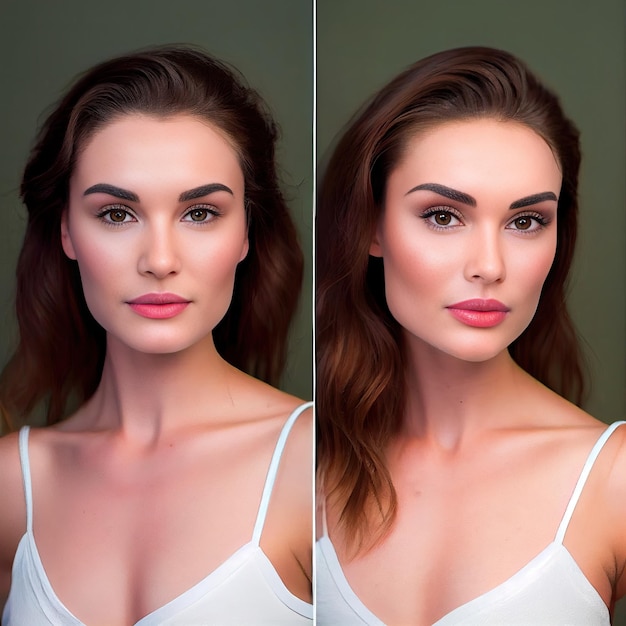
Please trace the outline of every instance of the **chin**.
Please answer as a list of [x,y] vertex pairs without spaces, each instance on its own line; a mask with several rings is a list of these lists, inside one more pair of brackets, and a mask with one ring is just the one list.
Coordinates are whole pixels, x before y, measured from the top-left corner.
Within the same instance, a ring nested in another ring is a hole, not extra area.
[[464,333],[463,335],[451,334],[446,341],[429,341],[425,338],[414,335],[409,335],[409,345],[413,344],[419,353],[424,351],[430,358],[451,357],[459,361],[471,363],[482,363],[490,361],[505,352],[510,344],[515,338],[506,333],[506,336],[501,333],[496,334],[482,331],[472,331],[470,336]]
[[207,332],[184,336],[181,332],[173,333],[135,333],[131,336],[107,332],[107,348],[110,349],[114,346],[123,347],[127,349],[138,353],[158,355],[171,355],[183,352],[197,345],[208,341],[212,342],[211,330]]
[[477,333],[477,336],[470,338],[461,338],[452,345],[442,346],[443,350],[451,356],[463,361],[476,363],[487,362],[507,352],[508,348],[515,339],[520,336],[524,329],[520,329],[519,333],[507,333],[497,332],[489,335],[490,331],[485,332],[481,331]]
[[473,350],[469,349],[464,351],[459,351],[455,354],[450,355],[462,361],[473,363],[482,363],[490,361],[504,352],[507,348],[501,349],[488,350],[479,348]]

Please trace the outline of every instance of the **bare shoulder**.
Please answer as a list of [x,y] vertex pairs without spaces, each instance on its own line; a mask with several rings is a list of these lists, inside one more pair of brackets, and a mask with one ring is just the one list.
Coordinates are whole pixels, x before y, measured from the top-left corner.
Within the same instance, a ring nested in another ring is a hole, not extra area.
[[[581,469],[596,444],[602,440],[602,446],[595,459],[581,498],[584,532],[580,545],[594,545],[601,555],[606,549],[605,570],[615,591],[614,598],[626,596],[626,424],[611,427],[549,390],[542,387],[532,399],[537,402],[533,407],[545,422],[544,450],[558,463]],[[598,537],[598,542],[594,541],[591,537]]]
[[604,500],[608,509],[607,520],[607,532],[611,537],[615,547],[616,577],[615,586],[617,599],[626,595],[626,423],[617,426],[605,445],[606,450],[603,454],[603,461],[605,481]]
[[8,593],[12,563],[18,543],[26,528],[26,510],[18,448],[18,433],[11,433],[0,438],[0,491],[2,502],[0,509],[0,606]]
[[[312,573],[313,509],[314,462],[313,457],[313,410],[309,407],[300,411],[295,407],[288,414],[292,416],[298,411],[298,416],[290,429],[280,461],[275,487],[274,501],[270,508],[270,517],[268,521],[281,540],[295,557],[300,571],[304,573],[307,580],[311,580]],[[295,400],[297,408],[303,404],[300,400]],[[304,591],[310,583],[305,583]]]
[[583,446],[595,440],[607,428],[607,424],[597,419],[585,411],[527,375],[528,386],[527,403],[519,403],[523,410],[532,415],[536,426],[552,433],[554,437],[560,438],[564,440],[579,441]]
[[[284,446],[280,460],[280,467],[276,485],[277,497],[294,503],[306,501],[309,509],[312,501],[311,491],[313,482],[313,410],[309,403],[297,397],[277,389],[251,377],[246,377],[239,396],[240,406],[249,416],[250,420],[258,425],[264,421],[263,431],[273,433],[271,439],[276,443],[283,429],[285,437]],[[288,421],[291,425],[286,429]]]
[[[294,417],[295,421],[289,433],[285,450],[285,465],[295,470],[299,468],[298,474],[302,480],[308,480],[312,489],[313,471],[313,408],[310,406],[304,406],[302,401],[298,400],[297,405],[289,415]],[[307,495],[311,491],[307,489]]]
[[579,447],[584,456],[588,457],[595,445],[602,443],[593,459],[593,467],[585,488],[587,506],[581,511],[587,520],[585,525],[589,536],[596,530],[609,550],[610,557],[606,561],[605,569],[610,577],[615,600],[626,595],[626,423],[612,426],[595,418],[564,400],[557,417],[566,425],[567,441],[572,448]]
[[18,433],[11,433],[0,438],[0,491],[3,505],[0,509],[0,545],[4,545],[7,533],[14,526],[20,527],[23,534],[25,526],[25,506],[22,475],[19,457],[18,442]]
[[611,495],[620,496],[617,501],[623,511],[624,515],[622,522],[624,530],[624,538],[626,543],[626,421],[614,427],[615,429],[610,436],[610,440],[607,445],[608,448],[607,461],[610,467],[609,477],[607,481],[607,489],[611,490]]
[[296,407],[303,403],[304,401],[246,373],[231,366],[227,365],[229,369],[225,381],[226,393],[230,407],[235,411],[246,415],[248,419],[257,419],[262,420],[276,418],[282,414],[285,418]]
[[313,500],[314,467],[313,454],[313,410],[310,404],[296,397],[271,388],[267,389],[257,388],[260,403],[258,419],[266,423],[274,434],[273,439],[275,446],[282,439],[282,447],[269,508],[267,522],[262,541],[262,547],[291,591],[303,599],[310,597],[310,582],[312,574]]
[[[280,430],[286,435],[284,449],[281,459],[282,473],[295,479],[295,485],[298,491],[302,492],[302,481],[307,481],[312,487],[313,467],[313,409],[311,404],[288,394],[283,394],[280,403],[281,408],[279,422],[281,426]],[[310,488],[305,491],[310,495]]]

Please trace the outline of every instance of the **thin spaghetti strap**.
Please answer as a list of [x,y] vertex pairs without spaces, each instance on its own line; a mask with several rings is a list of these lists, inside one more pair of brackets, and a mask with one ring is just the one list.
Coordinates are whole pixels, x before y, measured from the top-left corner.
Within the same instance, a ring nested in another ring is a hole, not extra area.
[[22,474],[26,507],[27,523],[27,532],[32,532],[33,517],[32,504],[32,490],[30,466],[28,450],[29,426],[25,426],[20,429],[18,437],[19,455]]
[[307,409],[313,406],[313,402],[307,402],[294,410],[287,420],[282,429],[276,444],[268,470],[265,483],[253,532],[252,541],[255,545],[259,545],[265,521],[272,492],[281,458],[288,436],[297,418]]
[[562,519],[556,534],[555,539],[556,543],[562,544],[570,521],[583,489],[595,462],[606,442],[614,431],[621,425],[626,423],[626,421],[619,421],[609,425],[599,438],[593,447],[586,460]]

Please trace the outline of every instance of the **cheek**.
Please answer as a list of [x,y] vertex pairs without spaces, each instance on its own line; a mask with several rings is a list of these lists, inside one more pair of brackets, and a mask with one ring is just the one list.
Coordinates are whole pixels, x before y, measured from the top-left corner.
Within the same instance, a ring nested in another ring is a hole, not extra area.
[[236,232],[227,237],[217,237],[210,240],[202,239],[195,245],[189,242],[183,264],[194,283],[194,289],[205,294],[205,301],[210,305],[214,304],[220,309],[226,309],[232,299],[236,270],[241,260],[245,257],[248,250],[247,239],[243,233]]
[[102,241],[96,237],[90,238],[74,238],[73,248],[84,286],[88,283],[100,284],[104,285],[108,283],[112,285],[119,282],[123,275],[122,268],[128,268],[128,246],[120,245],[116,242]]
[[115,247],[101,245],[100,242],[91,241],[88,246],[75,241],[74,246],[85,301],[89,310],[96,321],[106,330],[110,330],[110,312],[123,301],[125,295],[130,295],[124,292],[124,286],[128,282],[125,278],[128,265],[123,255],[124,249]]
[[457,273],[462,265],[460,246],[446,245],[453,240],[442,238],[438,239],[418,236],[415,229],[408,225],[404,228],[387,228],[381,238],[385,272],[385,281],[388,299],[409,297],[409,290],[414,296],[434,294],[441,290],[443,282]]
[[533,250],[522,253],[515,254],[511,261],[512,270],[510,273],[510,278],[515,280],[517,284],[524,287],[524,292],[531,294],[538,299],[546,279],[554,261],[556,250],[556,242],[547,242],[546,240],[545,245],[536,245]]

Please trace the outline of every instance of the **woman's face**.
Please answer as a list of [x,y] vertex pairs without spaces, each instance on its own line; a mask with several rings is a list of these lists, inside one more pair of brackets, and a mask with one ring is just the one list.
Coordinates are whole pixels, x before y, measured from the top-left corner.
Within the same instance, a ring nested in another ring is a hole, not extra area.
[[67,257],[77,260],[87,304],[93,316],[110,336],[137,350],[148,353],[168,353],[180,351],[207,337],[224,315],[232,298],[235,270],[248,251],[247,225],[244,204],[244,177],[235,151],[229,142],[211,126],[191,116],[180,115],[165,119],[132,114],[112,122],[91,136],[80,154],[70,182],[69,206],[62,223],[62,244]]
[[446,123],[413,138],[388,178],[383,209],[371,247],[370,254],[383,257],[387,304],[392,314],[404,329],[410,347],[429,346],[457,358],[469,361],[482,361],[496,356],[524,331],[535,313],[542,287],[555,256],[557,201],[561,185],[560,168],[548,144],[532,130],[519,123],[483,119]]

